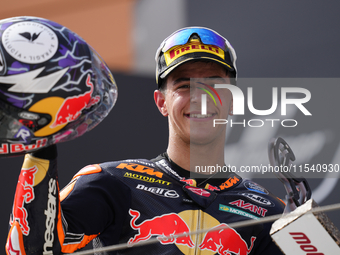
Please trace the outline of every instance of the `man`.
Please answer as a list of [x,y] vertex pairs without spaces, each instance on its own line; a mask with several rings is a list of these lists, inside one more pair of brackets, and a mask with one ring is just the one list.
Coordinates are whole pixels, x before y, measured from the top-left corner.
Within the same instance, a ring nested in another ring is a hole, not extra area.
[[[35,193],[45,193],[45,202],[42,208],[28,206],[31,215],[43,212],[44,217],[35,217],[30,223],[32,236],[24,236],[20,249],[25,249],[26,254],[47,254],[70,253],[83,247],[92,240],[94,247],[108,246],[120,243],[136,244],[154,237],[158,239],[157,243],[121,250],[116,254],[259,254],[263,255],[282,254],[269,236],[270,224],[262,224],[235,229],[216,229],[238,221],[261,218],[266,216],[282,213],[284,205],[264,188],[233,173],[221,172],[215,175],[195,171],[196,166],[225,166],[223,148],[224,148],[225,126],[221,125],[214,128],[211,121],[215,118],[227,118],[233,111],[231,92],[225,89],[214,89],[214,83],[235,84],[236,76],[236,54],[228,41],[213,30],[199,27],[191,27],[177,31],[163,41],[156,55],[156,77],[159,89],[154,92],[154,100],[161,114],[169,119],[169,141],[167,151],[152,160],[134,159],[93,165],[83,168],[61,192],[59,207],[58,200],[54,195],[57,178],[56,164],[57,156],[55,145],[37,151],[26,157],[24,165],[28,165],[32,162],[46,166],[47,173],[43,180],[49,183],[48,191],[35,187]],[[201,114],[201,95],[207,90],[216,92],[220,99],[220,104],[214,103],[212,99],[207,100],[207,113]],[[45,231],[44,240],[39,240],[33,235],[35,227]],[[198,235],[189,235],[190,231],[210,228],[208,232]],[[20,225],[17,224],[16,229],[20,235]]]

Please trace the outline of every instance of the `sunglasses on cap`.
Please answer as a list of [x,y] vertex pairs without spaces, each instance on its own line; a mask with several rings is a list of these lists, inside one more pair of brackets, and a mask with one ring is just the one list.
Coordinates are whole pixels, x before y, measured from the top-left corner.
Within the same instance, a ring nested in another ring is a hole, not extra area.
[[193,34],[197,34],[200,38],[201,42],[204,44],[217,46],[218,47],[225,51],[230,51],[230,58],[233,63],[235,58],[235,53],[231,45],[228,40],[216,32],[210,29],[201,27],[191,27],[189,28],[184,28],[176,31],[164,40],[161,44],[156,53],[156,62],[161,53],[161,52],[165,52],[175,46],[187,44],[189,40]]

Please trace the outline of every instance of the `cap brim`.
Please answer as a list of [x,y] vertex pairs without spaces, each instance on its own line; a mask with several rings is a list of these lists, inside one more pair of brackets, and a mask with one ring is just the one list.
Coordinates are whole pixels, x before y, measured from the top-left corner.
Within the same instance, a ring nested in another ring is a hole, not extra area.
[[235,71],[235,69],[231,66],[227,64],[222,61],[220,61],[214,58],[203,56],[199,57],[198,59],[197,55],[195,58],[188,58],[184,59],[181,61],[177,63],[168,69],[160,75],[160,78],[163,79],[171,72],[180,65],[181,65],[189,61],[195,60],[199,60],[201,59],[205,60],[209,60],[217,63],[220,64],[225,67],[230,71]]

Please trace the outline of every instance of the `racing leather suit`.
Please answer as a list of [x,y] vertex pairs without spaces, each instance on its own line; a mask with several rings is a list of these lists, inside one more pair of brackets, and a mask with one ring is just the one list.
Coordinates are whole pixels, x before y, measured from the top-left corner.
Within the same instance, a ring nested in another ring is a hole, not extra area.
[[[271,255],[282,254],[278,247],[273,243],[269,234],[271,223],[261,224],[234,229],[213,229],[235,222],[252,219],[257,219],[283,212],[284,204],[261,186],[249,180],[243,179],[234,173],[224,173],[223,177],[206,179],[190,178],[189,172],[182,169],[168,158],[165,153],[152,160],[134,159],[87,166],[78,172],[67,186],[59,193],[57,174],[56,154],[48,153],[55,156],[45,157],[37,153],[33,155],[27,154],[20,174],[10,221],[11,225],[6,246],[7,254],[50,254],[71,253],[82,248],[92,240],[94,248],[123,243],[133,244],[157,237],[157,243],[104,253],[105,254],[231,254],[245,255],[252,254]],[[207,232],[196,235],[188,235],[189,231],[195,231],[201,229],[211,229]]]

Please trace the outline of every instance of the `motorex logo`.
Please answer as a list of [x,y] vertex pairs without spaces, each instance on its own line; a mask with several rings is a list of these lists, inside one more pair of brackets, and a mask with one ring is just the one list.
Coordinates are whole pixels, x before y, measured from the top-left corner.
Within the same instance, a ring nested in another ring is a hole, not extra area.
[[[221,92],[222,89],[229,90],[232,96],[233,115],[246,116],[246,109],[252,114],[256,116],[265,116],[269,118],[264,120],[260,119],[251,119],[247,121],[245,118],[242,122],[233,123],[240,125],[254,127],[262,127],[266,121],[267,122],[274,126],[276,122],[280,122],[283,127],[294,127],[299,123],[294,119],[281,119],[287,115],[288,107],[295,107],[305,116],[311,116],[312,114],[307,108],[306,104],[311,100],[311,93],[308,89],[300,87],[276,87],[268,86],[264,89],[272,95],[265,94],[266,96],[259,97],[259,94],[253,93],[258,89],[257,86],[246,88],[246,96],[240,87],[230,84],[216,84],[212,86],[206,85],[204,82],[196,82],[209,88],[214,93],[212,93],[205,88],[199,88],[207,93],[201,94],[201,115],[207,115],[207,109],[208,105],[207,98],[207,94],[211,97],[216,107],[217,104],[215,98],[218,98],[222,107]],[[232,119],[229,123],[227,119],[223,119],[215,118],[213,121],[213,126],[221,124],[228,124],[232,125]],[[271,105],[264,108],[258,108],[253,101],[265,101]],[[275,114],[275,118],[268,117]]]

